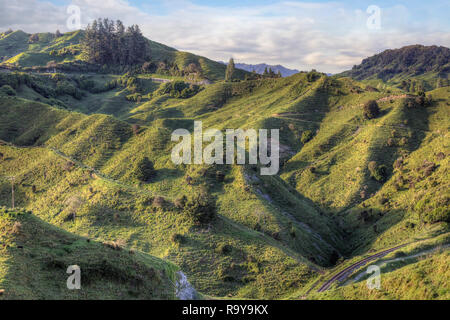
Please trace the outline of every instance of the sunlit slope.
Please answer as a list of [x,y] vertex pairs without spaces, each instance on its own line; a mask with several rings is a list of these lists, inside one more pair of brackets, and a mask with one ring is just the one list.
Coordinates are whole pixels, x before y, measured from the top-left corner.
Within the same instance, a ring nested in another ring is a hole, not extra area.
[[[1,107],[7,111],[2,120],[2,138],[13,143],[30,145],[29,137],[45,129],[46,134],[38,135],[34,145],[44,144],[45,148],[16,148],[4,146],[2,152],[8,160],[2,162],[2,176],[15,175],[20,182],[17,187],[17,200],[19,204],[33,210],[46,221],[78,234],[87,235],[100,240],[123,239],[132,247],[173,261],[183,269],[201,292],[217,295],[233,294],[244,297],[269,297],[282,296],[302,288],[304,284],[316,278],[318,268],[314,264],[329,265],[337,254],[339,239],[331,230],[332,226],[307,200],[296,199],[295,193],[283,196],[293,203],[294,208],[274,194],[272,201],[267,199],[273,182],[284,188],[282,181],[264,182],[240,167],[221,168],[212,166],[188,167],[174,167],[169,160],[171,146],[168,140],[171,132],[168,127],[142,128],[142,132],[136,135],[131,133],[131,126],[104,115],[84,116],[17,98],[5,98]],[[174,200],[183,194],[191,194],[204,190],[216,197],[219,216],[206,232],[196,226],[173,206]],[[139,183],[134,176],[136,162],[145,155],[154,161],[158,177],[151,183],[145,184]],[[2,184],[2,201],[9,204],[8,181]],[[23,117],[21,123],[13,121],[18,112],[26,113],[33,109],[33,117]],[[216,173],[219,169],[225,173],[225,181],[217,184]],[[166,205],[153,204],[156,196],[164,196]],[[185,181],[186,175],[190,175],[195,183],[190,187]],[[174,241],[176,233],[185,239],[181,245]],[[230,252],[221,248],[226,245],[232,248]],[[287,287],[282,285],[287,281],[292,284]],[[216,266],[205,269],[206,264]],[[252,184],[246,180],[252,176]]]

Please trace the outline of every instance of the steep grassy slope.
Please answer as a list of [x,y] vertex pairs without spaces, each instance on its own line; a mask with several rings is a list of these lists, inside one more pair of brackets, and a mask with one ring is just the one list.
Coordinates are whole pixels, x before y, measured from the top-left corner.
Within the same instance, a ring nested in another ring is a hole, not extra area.
[[[175,293],[174,283],[176,267],[154,257],[138,252],[134,252],[122,249],[118,243],[100,243],[68,233],[42,221],[27,211],[0,208],[0,217],[0,287],[4,292],[0,299],[175,299]],[[81,290],[70,290],[65,286],[69,276],[66,272],[67,268],[72,265],[78,265],[81,270]]]

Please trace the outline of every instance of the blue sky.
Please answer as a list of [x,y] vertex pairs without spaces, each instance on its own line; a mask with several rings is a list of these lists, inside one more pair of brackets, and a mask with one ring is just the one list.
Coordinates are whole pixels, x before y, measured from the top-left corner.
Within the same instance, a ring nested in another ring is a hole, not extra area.
[[[122,20],[127,24],[139,24],[145,35],[153,40],[217,60],[227,60],[231,57],[240,62],[280,64],[303,70],[316,69],[327,72],[338,72],[349,68],[366,57],[388,48],[395,48],[410,44],[439,45],[450,47],[450,0],[408,1],[404,0],[394,1],[352,1],[238,0],[219,1],[213,0],[154,0],[150,1],[134,0],[0,0],[0,30],[9,28],[20,29],[29,32],[62,30],[67,31],[66,23],[68,16],[66,11],[69,4],[76,4],[80,9],[82,26],[99,16]],[[371,4],[380,7],[380,29],[369,28],[367,22],[371,15],[366,10]]]

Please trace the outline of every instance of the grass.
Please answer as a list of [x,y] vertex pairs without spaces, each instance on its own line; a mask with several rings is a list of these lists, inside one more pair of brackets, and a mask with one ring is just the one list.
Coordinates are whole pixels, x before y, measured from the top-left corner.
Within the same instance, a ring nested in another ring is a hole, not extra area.
[[311,296],[312,299],[353,300],[449,300],[450,292],[450,282],[449,284],[450,270],[448,264],[449,254],[448,250],[417,259],[411,263],[399,263],[395,269],[391,270],[384,268],[381,269],[381,286],[380,290],[367,288],[366,281],[364,281],[337,288],[321,293],[317,293]]
[[[15,85],[17,97],[0,97],[0,138],[10,143],[0,146],[0,204],[10,206],[10,184],[6,176],[16,176],[16,203],[49,224],[78,236],[101,242],[123,240],[131,249],[169,261],[185,272],[196,289],[206,296],[220,298],[294,298],[302,295],[324,275],[368,254],[403,243],[440,236],[448,232],[448,142],[448,87],[431,91],[435,102],[427,108],[408,109],[403,104],[404,92],[387,85],[374,92],[364,83],[349,79],[324,76],[309,82],[307,74],[297,74],[288,78],[230,82],[219,81],[225,67],[204,58],[181,52],[152,42],[155,60],[165,55],[181,66],[194,62],[200,63],[204,72],[216,81],[189,99],[180,99],[158,94],[158,86],[148,78],[154,77],[175,78],[158,75],[137,75],[142,100],[134,102],[125,100],[131,92],[129,87],[119,86],[94,94],[78,86],[80,74],[36,75]],[[280,141],[283,149],[280,172],[277,176],[261,176],[255,166],[174,165],[169,157],[174,144],[170,139],[171,132],[178,128],[192,129],[194,120],[201,120],[204,128],[280,129]],[[174,205],[178,197],[206,191],[216,201],[217,217],[208,225],[198,226]],[[156,175],[152,181],[144,183],[136,179],[136,164],[146,156],[154,163]],[[50,45],[33,48],[44,52],[76,44],[82,34],[70,33]],[[376,119],[368,120],[363,117],[362,103],[377,99],[382,113]],[[368,164],[372,161],[388,167],[386,181],[376,181],[369,176]],[[85,74],[99,88],[120,77],[116,75]],[[61,77],[82,95],[53,94]],[[313,139],[301,143],[304,131],[310,131]],[[405,159],[401,168],[393,168],[399,156]],[[423,164],[425,160],[435,163],[431,170]],[[406,298],[411,296],[407,288],[402,288]],[[155,197],[165,198],[161,205]],[[399,292],[388,297],[401,297]]]
[[[0,264],[0,287],[5,291],[0,299],[107,299],[175,299],[174,281],[177,268],[173,265],[143,253],[131,251],[119,246],[120,242],[110,244],[93,241],[87,238],[76,236],[46,223],[27,211],[1,208],[0,213],[0,240],[2,244]],[[66,286],[68,275],[65,270],[72,265],[78,265],[81,270],[81,290],[68,290]]]

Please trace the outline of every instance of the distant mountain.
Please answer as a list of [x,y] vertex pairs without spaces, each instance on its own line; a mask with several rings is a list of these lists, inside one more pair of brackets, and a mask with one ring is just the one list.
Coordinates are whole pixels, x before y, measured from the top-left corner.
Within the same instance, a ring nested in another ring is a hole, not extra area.
[[348,76],[358,80],[370,80],[379,79],[385,82],[399,82],[407,78],[416,78],[420,79],[428,84],[428,86],[434,87],[438,79],[447,81],[450,70],[450,49],[442,46],[433,46],[411,45],[397,49],[386,50],[369,58],[364,59],[360,65],[356,65],[350,70],[339,75],[344,76]]
[[[236,68],[250,72],[254,71],[259,74],[263,74],[265,69],[269,70],[270,67],[277,74],[279,70],[284,78],[300,72],[299,70],[293,69],[289,69],[281,65],[269,65],[264,63],[258,64],[234,63]],[[222,62],[223,64],[227,64],[228,63]]]

